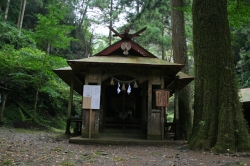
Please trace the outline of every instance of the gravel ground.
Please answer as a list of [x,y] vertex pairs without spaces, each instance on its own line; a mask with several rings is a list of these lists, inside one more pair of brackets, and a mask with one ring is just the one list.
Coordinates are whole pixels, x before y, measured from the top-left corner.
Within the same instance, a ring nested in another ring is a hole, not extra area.
[[116,165],[123,166],[181,166],[185,165],[196,166],[200,165],[205,166],[239,166],[250,165],[250,155],[247,153],[228,154],[222,155],[216,155],[206,152],[196,152],[186,149],[186,145],[170,146],[137,146],[115,145],[85,145],[69,144],[68,139],[62,134],[54,133],[46,131],[35,131],[25,132],[12,128],[0,127],[0,166],[6,165],[33,166],[79,166],[112,166]]

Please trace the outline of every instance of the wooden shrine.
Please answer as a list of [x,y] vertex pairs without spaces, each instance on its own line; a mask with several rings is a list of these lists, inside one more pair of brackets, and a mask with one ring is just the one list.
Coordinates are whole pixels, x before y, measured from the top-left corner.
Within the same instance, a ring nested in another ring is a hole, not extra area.
[[[156,94],[155,90],[164,89],[168,89],[169,93],[161,97],[165,97],[177,92],[191,82],[194,78],[180,71],[184,66],[183,64],[171,63],[160,59],[145,49],[132,39],[147,29],[145,28],[133,34],[129,34],[129,29],[126,29],[124,33],[119,33],[111,27],[108,28],[114,32],[114,36],[120,37],[120,40],[96,54],[87,58],[67,61],[70,66],[63,68],[53,70],[60,78],[70,86],[70,90],[67,119],[66,134],[70,134],[70,127],[73,121],[77,122],[81,136],[87,138],[98,138],[100,133],[132,133],[141,134],[144,139],[153,140],[159,140],[163,139],[164,132],[162,122],[164,122],[164,115],[162,106],[158,106],[157,102],[166,102],[158,98],[161,94]],[[84,93],[84,85],[96,86],[100,86],[100,97],[99,106],[90,110],[89,107],[85,107],[88,102]],[[83,108],[80,120],[71,117],[73,90],[83,96]],[[178,115],[178,106],[176,106],[176,115]],[[178,119],[175,120],[178,124]]]

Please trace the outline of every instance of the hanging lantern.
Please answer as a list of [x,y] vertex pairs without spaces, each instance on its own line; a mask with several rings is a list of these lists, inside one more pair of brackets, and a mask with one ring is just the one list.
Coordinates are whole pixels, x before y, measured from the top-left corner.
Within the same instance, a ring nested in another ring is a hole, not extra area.
[[112,77],[110,84],[110,85],[114,85],[114,82]]
[[138,88],[138,86],[135,80],[134,85],[133,87],[135,88]]
[[125,85],[123,82],[122,89],[122,90],[126,90]]

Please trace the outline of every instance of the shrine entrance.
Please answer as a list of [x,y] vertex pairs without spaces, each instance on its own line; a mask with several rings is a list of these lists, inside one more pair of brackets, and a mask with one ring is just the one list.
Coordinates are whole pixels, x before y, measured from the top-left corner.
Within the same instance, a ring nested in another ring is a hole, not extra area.
[[[107,79],[105,89],[105,96],[103,116],[104,127],[103,130],[104,133],[111,133],[142,134],[146,135],[146,124],[144,119],[146,110],[144,110],[143,105],[143,100],[146,100],[146,96],[143,97],[144,90],[143,85],[137,83],[135,88],[134,82],[128,83],[119,82],[114,79],[112,85],[109,84],[111,79]],[[127,76],[127,77],[122,76],[121,80],[130,80],[134,78]],[[119,75],[115,77],[120,79]],[[119,91],[118,89],[119,86]]]

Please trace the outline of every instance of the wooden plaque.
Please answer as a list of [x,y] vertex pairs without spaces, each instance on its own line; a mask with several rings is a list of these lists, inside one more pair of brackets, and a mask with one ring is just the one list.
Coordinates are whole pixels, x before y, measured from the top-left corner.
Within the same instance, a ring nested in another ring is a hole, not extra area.
[[83,97],[83,103],[82,108],[85,109],[90,109],[91,107],[91,97]]
[[159,89],[161,90],[156,90],[156,106],[165,106],[165,107],[169,106],[169,100],[170,92],[167,90]]

